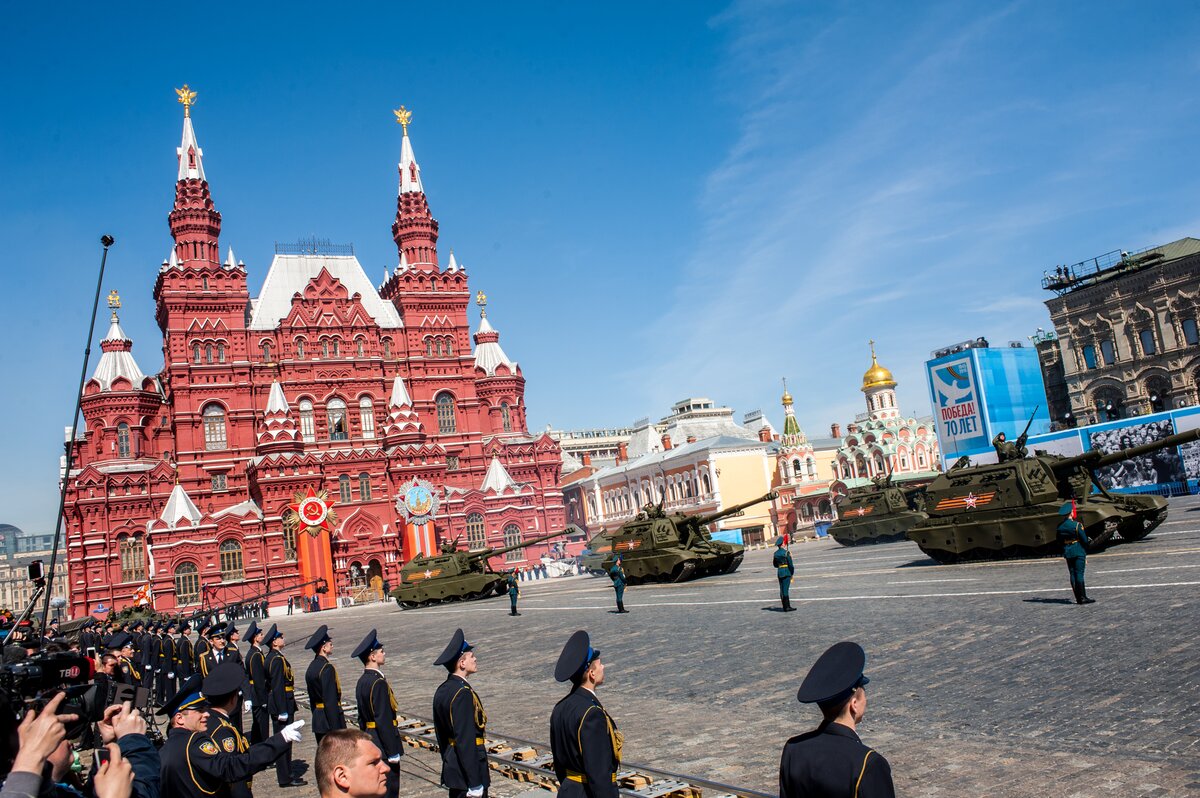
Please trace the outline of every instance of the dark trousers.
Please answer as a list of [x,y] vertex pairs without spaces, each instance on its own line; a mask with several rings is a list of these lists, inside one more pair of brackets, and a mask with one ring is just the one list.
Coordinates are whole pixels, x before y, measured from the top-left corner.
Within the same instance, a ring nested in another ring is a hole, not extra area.
[[267,739],[270,735],[269,714],[264,702],[260,703],[256,701],[252,703],[250,740],[251,744],[259,743]]
[[1085,590],[1085,575],[1086,557],[1072,557],[1066,559],[1072,589],[1075,595],[1078,601]]
[[386,791],[385,798],[398,798],[399,792],[399,764],[390,764],[388,773],[386,779]]
[[623,598],[625,590],[625,585],[614,585],[617,608],[620,611],[624,609],[623,604]]
[[517,609],[517,605],[518,597],[515,595],[510,595],[511,613],[516,615]]
[[155,690],[155,694],[159,704],[162,705],[174,698],[177,691],[176,682],[176,678],[168,678],[167,672],[162,672],[157,675]]
[[[290,742],[284,751],[275,762],[277,774],[277,781],[280,786],[285,786],[290,784],[293,780],[292,767],[292,745]],[[289,725],[291,720],[284,722],[279,721],[277,715],[270,718],[274,734],[279,734],[285,726]]]
[[790,597],[790,585],[792,578],[790,575],[785,577],[779,577],[779,583],[780,597],[785,599]]

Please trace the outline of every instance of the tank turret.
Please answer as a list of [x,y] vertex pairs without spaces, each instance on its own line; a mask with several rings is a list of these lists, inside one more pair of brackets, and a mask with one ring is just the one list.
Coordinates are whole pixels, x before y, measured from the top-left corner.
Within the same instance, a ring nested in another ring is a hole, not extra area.
[[906,539],[908,530],[927,518],[924,508],[925,485],[903,488],[894,485],[890,474],[884,478],[876,478],[871,484],[848,490],[837,506],[838,519],[830,528],[829,533],[840,545],[851,546],[863,544],[893,542]]

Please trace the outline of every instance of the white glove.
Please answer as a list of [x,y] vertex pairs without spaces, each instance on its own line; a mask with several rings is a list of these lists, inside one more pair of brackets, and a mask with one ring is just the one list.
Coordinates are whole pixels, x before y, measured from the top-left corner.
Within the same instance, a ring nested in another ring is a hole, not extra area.
[[282,714],[278,715],[278,721],[281,722],[286,722],[289,716],[285,713],[286,714]]
[[480,786],[469,789],[466,793],[467,798],[481,798],[484,790],[484,786],[480,785]]
[[168,673],[168,678],[172,679],[175,678],[175,673],[171,672],[173,673]]
[[243,704],[243,714],[252,712],[252,701],[245,701]]
[[390,764],[399,764],[401,758],[401,754],[396,754],[387,758],[387,762]]
[[305,725],[305,720],[298,720],[284,727],[280,733],[285,741],[291,743],[299,742],[301,738],[300,728]]

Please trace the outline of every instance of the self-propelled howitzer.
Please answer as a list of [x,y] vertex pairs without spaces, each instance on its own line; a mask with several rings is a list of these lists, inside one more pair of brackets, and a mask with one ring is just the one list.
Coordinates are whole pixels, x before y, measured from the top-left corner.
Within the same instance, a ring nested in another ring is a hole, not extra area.
[[740,566],[744,553],[743,546],[713,539],[707,528],[710,523],[735,515],[754,505],[776,498],[777,494],[772,492],[753,500],[735,505],[720,511],[702,515],[664,514],[660,505],[650,505],[612,535],[612,553],[604,560],[604,571],[611,569],[617,555],[621,556],[628,583],[634,585],[644,582],[679,582],[691,578],[733,572]]
[[830,528],[829,533],[840,545],[849,546],[871,543],[893,542],[906,539],[908,530],[929,517],[924,511],[924,486],[901,488],[893,484],[890,475],[884,479],[878,479],[870,484],[849,490],[837,507],[838,519]]
[[940,475],[927,489],[925,503],[929,518],[907,533],[927,555],[941,562],[1061,554],[1056,532],[1061,517],[1057,514],[1063,502],[1074,497],[1077,503],[1077,515],[1090,537],[1110,543],[1139,541],[1167,518],[1167,500],[1151,494],[1109,494],[1095,477],[1095,469],[1200,439],[1200,430],[1192,430],[1139,446],[1104,454],[1094,450],[1070,457],[1045,453],[1000,463],[956,468]]
[[391,594],[402,608],[409,609],[436,603],[480,599],[505,593],[506,573],[493,571],[489,563],[490,558],[578,531],[573,525],[565,530],[534,538],[501,548],[487,548],[475,551],[457,551],[453,543],[444,547],[441,553],[432,556],[418,555],[403,565],[400,575],[401,583]]

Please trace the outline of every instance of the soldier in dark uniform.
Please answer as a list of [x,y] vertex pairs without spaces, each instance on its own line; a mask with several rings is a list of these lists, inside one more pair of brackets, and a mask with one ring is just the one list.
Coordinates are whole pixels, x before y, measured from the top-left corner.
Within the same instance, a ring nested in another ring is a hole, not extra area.
[[193,653],[194,671],[200,672],[199,662],[203,656],[211,647],[209,638],[211,625],[208,619],[204,618],[199,623],[197,627],[197,640],[195,641]]
[[93,629],[95,622],[94,618],[88,617],[83,623],[79,637],[81,650],[88,656],[94,658],[98,658],[101,653],[99,640],[97,635]]
[[263,744],[251,747],[246,752],[226,751],[223,743],[218,744],[207,729],[209,703],[201,691],[201,677],[196,673],[182,683],[177,694],[158,714],[167,716],[169,725],[167,739],[159,753],[161,764],[161,781],[160,794],[172,798],[232,798],[232,783],[243,782],[269,765],[285,747],[300,739],[300,722],[292,725]]
[[796,611],[790,603],[790,585],[795,571],[794,564],[789,551],[784,546],[784,538],[780,535],[775,542],[777,548],[773,556],[773,563],[779,583],[779,588],[782,608],[784,612]]
[[225,658],[225,628],[223,624],[219,624],[208,629],[208,636],[209,648],[198,657],[199,671],[202,677],[207,677]]
[[[268,686],[267,707],[275,733],[279,734],[282,729],[294,721],[297,708],[294,693],[294,676],[292,667],[281,650],[286,644],[284,636],[278,630],[276,625],[272,625],[264,637],[264,644],[269,650],[265,658]],[[277,779],[280,787],[296,786],[304,781],[295,778],[292,772],[292,748],[290,743],[276,762]]]
[[107,647],[118,656],[118,666],[115,682],[137,686],[141,684],[141,674],[133,660],[134,654],[133,642],[129,633],[119,633],[109,640]]
[[250,707],[251,723],[250,739],[252,744],[260,742],[270,736],[268,708],[269,682],[266,670],[265,654],[260,646],[264,633],[253,621],[247,631],[246,639],[250,642],[246,653],[245,667],[251,691],[246,695],[246,704]]
[[191,629],[190,625],[187,621],[180,623],[179,632],[179,637],[176,642],[175,659],[175,672],[180,683],[194,673],[196,668],[192,643],[189,637]]
[[341,705],[341,688],[336,669],[329,659],[333,646],[333,642],[326,625],[321,625],[307,642],[306,648],[315,652],[315,657],[306,670],[305,679],[313,716],[313,732],[319,745],[324,735],[331,731],[346,728],[344,716]]
[[387,659],[383,646],[378,640],[376,630],[372,629],[352,654],[364,663],[365,669],[356,686],[356,698],[360,728],[371,735],[390,767],[387,782],[386,798],[397,798],[399,790],[399,764],[403,752],[402,741],[397,729],[397,705],[389,684],[380,670]]
[[1087,549],[1092,545],[1082,524],[1077,519],[1075,500],[1069,500],[1060,507],[1059,515],[1063,518],[1057,529],[1058,540],[1063,544],[1063,551],[1069,573],[1071,587],[1077,604],[1081,605],[1095,603],[1094,599],[1089,598],[1086,593],[1085,574]]
[[1021,434],[1014,443],[1007,441],[1005,432],[1000,432],[994,437],[992,444],[997,454],[998,462],[1002,463],[1023,458],[1028,454],[1025,444],[1027,439],[1027,434]]
[[614,586],[617,608],[615,613],[624,613],[629,612],[624,608],[623,601],[623,596],[627,582],[627,578],[623,565],[622,556],[618,554],[610,571],[610,576]]
[[867,703],[865,686],[869,681],[863,673],[866,656],[862,648],[854,642],[840,642],[828,649],[812,667],[798,691],[797,698],[801,703],[816,703],[821,709],[823,720],[816,730],[789,739],[783,750],[780,767],[779,798],[807,798],[812,795],[827,798],[895,798],[890,766],[884,757],[861,743],[855,729],[865,715]]
[[164,627],[160,644],[158,657],[155,694],[157,703],[161,706],[174,697],[176,690],[176,672],[177,664],[176,641],[173,635],[177,625],[173,622],[168,622]]
[[510,615],[517,616],[522,615],[517,610],[517,604],[520,593],[515,571],[510,571],[507,576],[506,585],[511,607]]
[[606,712],[594,692],[604,682],[604,666],[600,659],[600,652],[592,648],[586,631],[580,630],[573,634],[560,654],[555,671],[555,679],[559,682],[571,681],[572,689],[553,709],[550,722],[550,738],[555,770],[560,785],[558,795],[562,798],[618,798],[616,775],[621,760],[623,737],[610,715]]
[[239,651],[240,633],[235,624],[231,623],[227,624],[225,632],[226,644],[224,652],[226,658],[241,665],[245,664],[240,650]]
[[142,685],[153,695],[159,651],[161,647],[161,639],[159,635],[159,627],[157,623],[148,626],[147,634],[143,651],[142,670],[143,676]]
[[441,783],[448,788],[450,798],[485,798],[490,781],[485,745],[486,714],[478,697],[466,679],[477,671],[477,661],[471,645],[465,641],[463,630],[457,629],[446,648],[434,663],[445,667],[449,673],[448,677],[437,689],[433,698],[433,717],[436,736],[442,760]]

